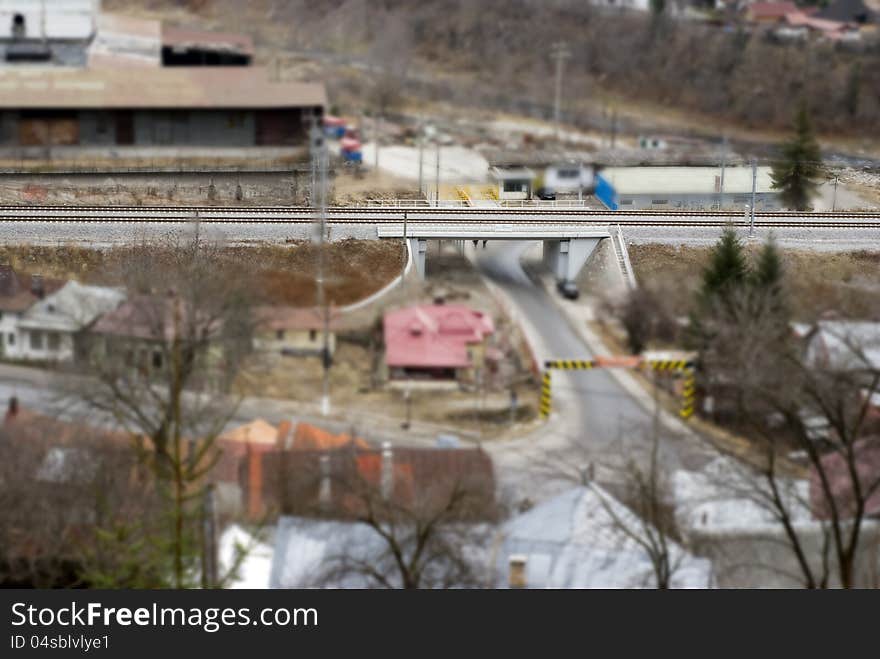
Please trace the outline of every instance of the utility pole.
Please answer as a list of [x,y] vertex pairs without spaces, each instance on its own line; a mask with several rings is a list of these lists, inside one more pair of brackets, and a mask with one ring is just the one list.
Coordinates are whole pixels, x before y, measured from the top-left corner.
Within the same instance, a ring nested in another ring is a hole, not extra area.
[[374,120],[374,130],[375,134],[374,139],[375,143],[374,166],[375,169],[378,173],[379,163],[379,145],[380,137],[381,117],[377,114]]
[[324,417],[330,412],[329,381],[330,357],[329,348],[329,310],[325,288],[325,249],[327,190],[327,161],[326,143],[323,137],[318,133],[316,123],[313,132],[313,141],[312,145],[315,150],[315,158],[318,162],[314,165],[319,177],[319,198],[318,202],[319,228],[320,233],[319,244],[316,303],[323,316],[323,336],[322,361],[323,373],[322,384],[321,413]]
[[726,163],[727,141],[726,135],[722,135],[721,167],[719,197],[719,210],[723,205],[723,201]]
[[757,166],[757,162],[755,158],[752,158],[751,167],[752,165],[752,187],[751,198],[750,221],[750,225],[749,234],[751,238],[754,234],[755,208],[756,202],[756,188]]
[[555,86],[554,109],[554,121],[556,129],[556,138],[560,140],[561,104],[563,69],[565,60],[571,58],[571,53],[566,42],[555,42],[551,47],[551,56],[555,61]]
[[436,170],[435,177],[436,181],[435,198],[435,205],[439,207],[440,193],[440,159],[441,155],[440,148],[440,144],[439,139],[436,143]]
[[405,295],[404,285],[409,252],[408,249],[407,224],[407,211],[403,210],[403,241],[404,257],[401,272],[401,290]]
[[420,121],[418,136],[418,144],[419,162],[418,171],[419,191],[420,197],[423,193],[423,162],[424,140],[423,127]]
[[613,107],[611,113],[610,141],[610,149],[615,149],[617,126],[617,112],[616,107]]
[[832,212],[836,212],[836,203],[837,191],[839,176],[835,174],[834,181],[833,193],[832,204]]

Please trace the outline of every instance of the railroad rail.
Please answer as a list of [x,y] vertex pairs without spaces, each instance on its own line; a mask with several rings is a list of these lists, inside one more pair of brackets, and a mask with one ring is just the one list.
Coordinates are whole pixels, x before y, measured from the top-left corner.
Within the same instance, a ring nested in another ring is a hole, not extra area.
[[[327,216],[348,215],[403,216],[404,212],[410,217],[423,215],[464,216],[482,215],[510,217],[520,215],[535,216],[612,217],[616,218],[629,217],[649,218],[658,217],[744,218],[743,211],[657,210],[600,210],[576,207],[454,207],[421,206],[417,207],[348,206],[327,208]],[[99,213],[112,214],[128,213],[139,214],[177,214],[191,217],[195,214],[204,215],[257,215],[292,214],[314,216],[318,211],[310,207],[296,206],[235,207],[205,206],[89,206],[48,205],[0,205],[0,216],[12,213],[40,213],[77,214]],[[880,212],[860,211],[807,212],[787,211],[759,211],[755,213],[756,221],[761,218],[776,218],[793,220],[800,218],[827,219],[859,219],[880,221]]]
[[[741,213],[730,211],[599,211],[587,209],[556,208],[552,209],[448,208],[332,207],[327,210],[327,222],[332,225],[368,225],[399,224],[405,220],[413,227],[432,225],[462,226],[467,224],[526,227],[552,224],[557,227],[582,228],[613,224],[625,227],[715,228],[731,225],[735,227],[880,230],[880,213],[862,212],[831,212],[803,213],[783,211],[757,212],[753,223]],[[0,224],[40,223],[45,224],[102,223],[129,224],[145,223],[176,224],[198,220],[206,224],[226,225],[235,224],[275,225],[313,223],[318,218],[316,209],[291,206],[277,206],[253,208],[198,206],[112,206],[0,205]]]

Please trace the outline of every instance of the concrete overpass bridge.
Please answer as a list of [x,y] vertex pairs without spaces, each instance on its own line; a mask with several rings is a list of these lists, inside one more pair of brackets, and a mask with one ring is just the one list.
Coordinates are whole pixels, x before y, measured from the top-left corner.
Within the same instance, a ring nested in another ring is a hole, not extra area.
[[449,225],[441,222],[383,226],[377,226],[378,238],[406,238],[419,276],[424,278],[428,240],[455,241],[459,242],[499,240],[516,241],[542,241],[544,246],[544,262],[559,281],[573,280],[590,257],[601,240],[612,239],[612,234],[607,225],[594,225],[588,226],[546,222],[539,224],[485,223]]

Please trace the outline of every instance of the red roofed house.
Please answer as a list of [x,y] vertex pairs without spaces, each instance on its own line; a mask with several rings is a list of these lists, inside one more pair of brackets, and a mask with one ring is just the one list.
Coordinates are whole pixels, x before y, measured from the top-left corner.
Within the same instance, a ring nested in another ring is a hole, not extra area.
[[[865,503],[865,517],[880,517],[880,437],[875,436],[859,440],[855,446],[855,470],[857,475],[859,488]],[[840,453],[832,452],[822,457],[823,472],[828,481],[831,495],[836,503],[839,515],[845,519],[854,514],[857,501],[855,496],[854,479],[850,471],[848,462]],[[810,494],[813,512],[819,519],[830,519],[831,513],[828,498],[825,494],[819,474],[813,467],[810,479]]]
[[484,312],[475,310],[465,305],[434,304],[413,306],[388,312],[384,318],[385,359],[390,379],[460,379],[470,376],[474,369],[483,367],[487,339],[495,330],[492,318]]
[[265,476],[261,492],[252,487],[249,498],[262,497],[261,505],[251,510],[251,514],[264,511],[329,518],[355,518],[366,513],[365,507],[370,500],[385,500],[396,510],[410,510],[414,512],[438,511],[457,497],[463,497],[466,505],[458,507],[457,513],[467,517],[485,516],[493,509],[495,482],[491,458],[482,449],[394,448],[387,442],[378,450],[351,441],[346,445],[330,450],[276,450],[263,453],[260,457]]

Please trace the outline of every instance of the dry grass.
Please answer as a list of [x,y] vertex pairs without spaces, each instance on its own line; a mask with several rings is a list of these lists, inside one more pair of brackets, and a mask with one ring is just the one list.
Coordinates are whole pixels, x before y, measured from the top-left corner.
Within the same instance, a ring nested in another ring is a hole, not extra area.
[[[404,257],[402,244],[398,241],[345,240],[326,244],[326,288],[328,300],[337,305],[350,304],[370,295],[389,283],[401,272]],[[256,264],[262,291],[269,302],[299,306],[316,304],[316,289],[315,278],[319,263],[317,246],[305,241],[283,246],[266,245],[228,248],[230,258]],[[131,250],[124,247],[101,250],[72,246],[55,247],[19,245],[15,246],[0,246],[0,260],[24,272],[65,279],[71,278],[87,283],[118,285],[122,282],[119,275]]]
[[[789,302],[794,318],[808,321],[827,311],[835,311],[846,317],[859,318],[880,318],[880,252],[865,251],[842,253],[784,250],[783,257]],[[701,272],[709,257],[709,249],[666,245],[638,245],[630,247],[630,255],[638,280],[662,294],[676,315],[687,315],[700,283]],[[758,246],[749,246],[750,257],[754,259]]]

